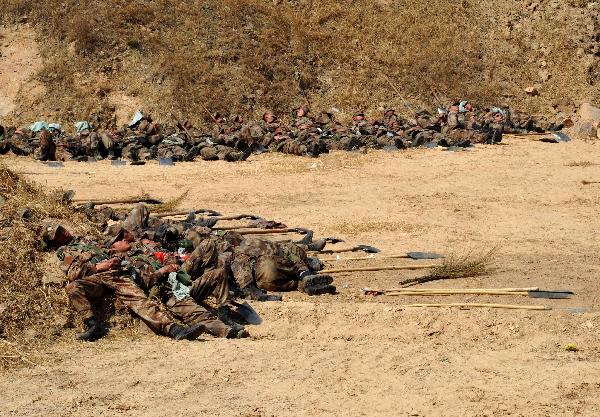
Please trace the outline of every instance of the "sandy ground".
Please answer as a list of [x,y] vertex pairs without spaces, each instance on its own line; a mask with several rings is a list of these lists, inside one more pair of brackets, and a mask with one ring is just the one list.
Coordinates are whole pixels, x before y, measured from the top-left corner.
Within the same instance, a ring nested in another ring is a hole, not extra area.
[[[335,153],[316,159],[269,155],[254,156],[246,163],[194,162],[164,168],[157,165],[113,167],[106,163],[68,163],[58,170],[28,159],[2,158],[10,167],[52,187],[73,188],[80,198],[114,197],[144,192],[170,199],[189,189],[183,208],[211,208],[227,213],[252,212],[296,226],[312,227],[318,235],[336,235],[352,243],[372,243],[390,254],[419,249],[461,254],[498,246],[497,271],[488,276],[427,284],[431,287],[541,287],[545,289],[572,289],[577,295],[569,300],[536,300],[523,297],[479,297],[457,296],[444,298],[370,297],[361,295],[360,287],[393,287],[401,279],[418,273],[379,272],[336,275],[339,295],[310,298],[297,293],[286,295],[282,303],[254,303],[265,323],[251,328],[252,339],[237,341],[211,339],[179,343],[151,335],[126,336],[114,332],[97,344],[60,343],[47,352],[47,362],[0,376],[0,416],[165,416],[303,416],[326,415],[365,416],[600,416],[600,325],[598,208],[600,185],[582,185],[581,179],[600,180],[600,165],[568,166],[572,162],[600,163],[598,144],[579,142],[553,145],[514,139],[506,146],[481,146],[469,151],[416,150],[396,153]],[[403,309],[402,303],[445,302],[493,302],[552,306],[551,312],[475,309]],[[567,343],[577,344],[577,353],[564,350]],[[392,264],[406,264],[410,261],[397,260]]]
[[24,24],[19,28],[9,27],[0,27],[0,117],[7,116],[15,110],[18,102],[28,97],[26,101],[42,91],[43,87],[34,78],[35,74],[39,71],[42,65],[42,60],[33,30]]

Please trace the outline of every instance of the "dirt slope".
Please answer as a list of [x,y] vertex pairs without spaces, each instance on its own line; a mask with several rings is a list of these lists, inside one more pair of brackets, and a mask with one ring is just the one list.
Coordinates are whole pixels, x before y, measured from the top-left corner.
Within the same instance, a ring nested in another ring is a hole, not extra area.
[[[168,168],[155,165],[115,168],[103,162],[91,164],[67,163],[64,169],[51,169],[28,159],[2,158],[9,166],[49,185],[77,189],[79,197],[114,197],[143,190],[164,198],[174,197],[187,187],[191,191],[183,207],[211,207],[226,213],[251,212],[315,229],[320,235],[338,235],[353,243],[372,243],[393,254],[409,250],[465,251],[500,244],[496,274],[458,282],[432,283],[430,287],[471,286],[538,286],[549,289],[571,288],[578,294],[571,300],[544,301],[521,297],[377,298],[364,298],[359,291],[363,286],[390,287],[412,273],[372,273],[335,276],[340,295],[309,298],[299,294],[286,295],[284,303],[255,304],[265,320],[263,325],[251,328],[252,340],[225,341],[208,338],[194,343],[176,343],[151,335],[116,332],[97,344],[83,345],[68,341],[76,330],[66,328],[58,344],[34,355],[37,365],[0,376],[0,415],[93,416],[109,415],[142,416],[164,415],[281,416],[337,415],[488,416],[596,416],[600,411],[600,378],[598,330],[600,326],[598,273],[600,268],[597,206],[600,192],[596,185],[582,185],[580,180],[600,178],[596,144],[581,142],[554,145],[514,140],[508,146],[482,147],[459,153],[425,150],[403,152],[335,153],[316,160],[271,154],[252,157],[249,162],[237,164],[197,162]],[[398,307],[403,303],[451,301],[492,302],[553,305],[553,311],[539,312],[472,310],[411,310]],[[563,350],[567,343],[577,344],[578,353]],[[580,307],[588,311],[578,315],[567,309]],[[589,160],[588,166],[569,166]]]
[[24,26],[17,29],[0,28],[0,119],[11,115],[19,105],[27,103],[29,98],[21,96],[23,94],[34,97],[43,92],[43,88],[34,78],[42,67],[42,61],[35,38],[35,34],[31,28]]
[[[599,3],[589,0],[498,0],[491,6],[488,2],[431,0],[286,1],[246,0],[181,1],[177,0],[95,0],[84,2],[49,0],[4,0],[0,13],[0,24],[32,23],[44,55],[44,66],[37,74],[47,91],[37,99],[19,102],[19,119],[34,120],[44,115],[64,122],[98,118],[105,120],[131,106],[142,106],[164,121],[172,110],[195,121],[208,119],[208,111],[257,115],[269,107],[281,114],[298,105],[308,103],[316,109],[330,109],[342,120],[358,109],[376,113],[389,106],[404,111],[403,96],[416,108],[466,96],[481,105],[510,105],[532,113],[552,116],[558,112],[570,113],[583,100],[600,102]],[[530,98],[523,89],[535,85],[541,95]]]

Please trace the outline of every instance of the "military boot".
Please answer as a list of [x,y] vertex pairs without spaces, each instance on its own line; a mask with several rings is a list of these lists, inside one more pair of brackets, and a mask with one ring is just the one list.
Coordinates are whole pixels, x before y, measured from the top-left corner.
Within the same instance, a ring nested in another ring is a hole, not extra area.
[[231,327],[226,336],[226,338],[231,339],[236,339],[246,338],[250,336],[249,332],[243,326],[236,323],[232,323]]
[[92,316],[84,320],[84,324],[87,330],[84,332],[76,336],[76,339],[84,341],[92,342],[97,340],[104,336],[104,331],[99,322],[96,318]]
[[301,279],[298,284],[298,291],[306,293],[308,295],[319,295],[328,293],[330,294],[334,294],[336,290],[336,287],[331,285],[333,281],[332,277],[328,275],[309,275],[305,273],[301,275]]
[[182,340],[184,339],[189,340],[193,340],[200,336],[200,334],[206,332],[206,327],[202,324],[198,324],[192,325],[188,327],[184,327],[176,324],[173,324],[168,332],[168,336],[176,340]]
[[308,244],[308,248],[310,251],[314,251],[318,252],[322,251],[325,247],[327,243],[326,239],[318,239],[318,240],[311,242],[313,243]]
[[316,295],[331,294],[335,294],[336,292],[336,287],[332,285],[322,285],[318,286],[308,287],[303,288],[302,292],[303,292],[310,296]]
[[248,299],[256,301],[282,301],[281,295],[271,294],[266,294],[266,292],[253,286],[248,286],[240,290],[240,294],[242,298]]
[[301,282],[304,287],[312,287],[316,286],[329,285],[333,283],[333,278],[329,275],[307,275],[302,278]]

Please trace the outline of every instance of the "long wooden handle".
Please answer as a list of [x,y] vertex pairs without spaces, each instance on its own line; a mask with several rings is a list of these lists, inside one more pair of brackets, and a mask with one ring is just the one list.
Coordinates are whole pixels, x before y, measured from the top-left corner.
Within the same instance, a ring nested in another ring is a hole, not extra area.
[[[255,226],[251,225],[233,226],[235,225],[231,226],[221,226],[213,227],[212,230],[224,230],[222,231],[231,230],[243,230],[248,229],[255,228]],[[263,230],[267,230],[269,229],[265,229]]]
[[351,248],[329,249],[328,249],[320,251],[310,251],[312,255],[313,253],[317,255],[320,254],[332,254],[339,253],[354,252],[357,250],[353,247]]
[[[196,214],[204,213],[208,213],[212,212],[206,209],[199,209],[197,210],[193,210],[177,211],[161,213],[153,214],[153,216],[160,218],[170,217],[177,216],[182,216],[187,215],[192,212]],[[216,216],[220,218],[218,219],[223,219],[224,216]]]
[[74,203],[92,203],[96,205],[101,205],[122,204],[133,204],[145,202],[152,202],[159,201],[158,199],[154,199],[150,197],[143,198],[137,197],[135,198],[118,199],[110,200],[99,200],[77,199],[71,201]]
[[464,295],[512,295],[527,296],[529,292],[523,291],[457,291],[423,292],[401,291],[387,292],[383,293],[388,296],[441,296]]
[[396,255],[374,256],[351,257],[339,258],[320,258],[320,260],[324,262],[347,261],[361,260],[390,259],[406,259],[411,258],[405,254],[403,255]]
[[237,215],[217,216],[213,216],[211,217],[216,217],[220,220],[240,220],[248,218],[260,219],[260,217],[259,216],[244,214],[237,214]]
[[257,229],[251,230],[253,229],[245,230],[238,230],[239,233],[243,235],[254,235],[277,234],[294,233],[298,232],[294,229],[290,229],[284,228],[286,229]]
[[527,133],[504,133],[503,136],[513,137],[517,138],[530,137],[543,136],[551,134],[557,132],[529,132]]
[[443,292],[447,292],[452,293],[457,291],[466,293],[469,292],[494,292],[498,291],[505,292],[520,292],[539,291],[539,287],[528,287],[524,288],[458,288],[454,289],[450,288],[438,288],[440,289],[432,288],[395,288],[380,290],[385,293],[396,292],[411,292],[418,293],[437,292],[435,293]]
[[400,305],[400,307],[415,308],[438,307],[451,307],[474,308],[485,308],[508,309],[533,310],[551,310],[551,307],[539,305],[522,305],[500,304],[476,303],[444,303],[442,304],[408,304]]
[[411,270],[426,269],[436,267],[437,265],[428,264],[430,265],[423,265],[389,266],[372,267],[352,268],[330,269],[325,269],[318,272],[321,274],[330,274],[348,272],[378,271],[399,270]]

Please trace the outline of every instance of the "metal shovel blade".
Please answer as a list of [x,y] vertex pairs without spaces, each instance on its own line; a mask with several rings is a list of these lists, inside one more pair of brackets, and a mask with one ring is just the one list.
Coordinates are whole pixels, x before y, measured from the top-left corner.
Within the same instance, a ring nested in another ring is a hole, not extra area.
[[244,303],[236,303],[236,312],[245,319],[247,323],[254,325],[259,325],[262,323],[262,319],[254,309],[250,305],[246,300]]
[[156,205],[164,203],[161,200],[149,198],[149,199],[142,200],[139,202],[143,202],[143,203]]
[[353,252],[362,251],[368,253],[377,253],[381,252],[381,250],[372,246],[364,245],[356,245],[352,250]]
[[566,133],[562,132],[557,132],[553,133],[553,135],[559,143],[560,142],[566,142],[571,141],[571,139]]
[[573,295],[573,291],[529,291],[527,295],[531,298],[557,299],[569,299]]
[[539,139],[539,141],[549,143],[556,143],[567,142],[571,140],[569,136],[562,132],[557,132],[553,133],[549,136],[545,136]]
[[329,237],[325,238],[325,240],[326,242],[331,244],[344,243],[344,240],[336,237]]
[[197,209],[199,210],[195,210],[195,211],[197,214],[202,213],[208,214],[210,216],[221,216],[223,215],[219,212],[209,209]]
[[406,255],[410,258],[416,260],[435,259],[439,259],[443,258],[443,255],[437,253],[431,252],[407,252]]
[[174,161],[170,158],[159,158],[159,165],[162,166],[173,166],[175,165]]

